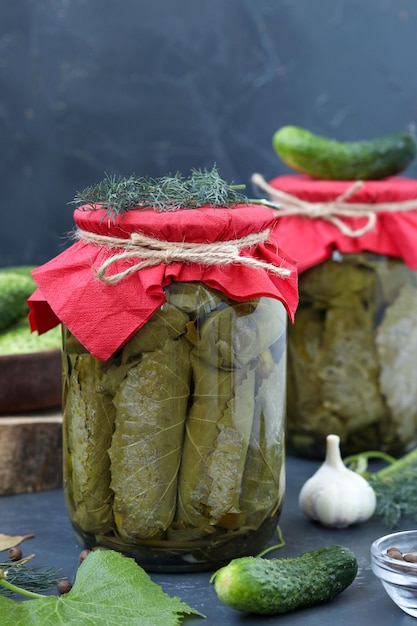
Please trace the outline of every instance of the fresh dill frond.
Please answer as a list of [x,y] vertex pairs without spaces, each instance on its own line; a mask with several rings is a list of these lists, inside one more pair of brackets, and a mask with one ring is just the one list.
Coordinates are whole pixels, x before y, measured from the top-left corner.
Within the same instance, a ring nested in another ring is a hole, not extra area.
[[171,211],[181,208],[189,209],[209,205],[216,207],[229,207],[236,204],[249,204],[249,199],[241,192],[246,186],[228,183],[221,178],[215,164],[211,170],[192,169],[190,176],[185,177],[179,172],[156,178],[145,176],[139,177],[134,174],[127,178],[108,175],[99,183],[76,193],[74,200],[70,203],[77,206],[88,205],[89,209],[105,209],[110,216],[115,217],[133,209],[147,209],[151,208],[158,212]]
[[346,464],[357,463],[364,459],[367,461],[372,458],[386,461],[388,465],[375,472],[366,471],[366,463],[364,472],[360,472],[368,481],[375,492],[377,501],[375,515],[381,518],[385,525],[390,529],[394,529],[405,516],[417,524],[417,447],[397,459],[380,451],[371,451],[351,456],[344,460]]
[[197,207],[206,204],[210,204],[214,206],[222,206],[226,207],[232,204],[243,203],[248,203],[249,199],[238,191],[245,189],[245,185],[239,185],[229,184],[220,177],[215,165],[211,171],[196,169],[191,169],[191,175],[188,180],[191,194]]
[[368,477],[368,481],[373,488],[376,494],[377,500],[375,515],[381,517],[385,525],[390,529],[396,528],[403,518],[408,518],[414,522],[417,522],[417,494],[416,467],[414,470],[404,471],[398,476],[392,478],[391,480],[380,478],[377,475]]
[[[0,569],[7,573],[7,581],[30,592],[40,592],[54,589],[58,583],[60,579],[58,575],[60,571],[53,568],[37,567],[28,566],[28,564],[10,561],[0,562]],[[0,594],[9,595],[13,595],[13,592],[0,585]]]

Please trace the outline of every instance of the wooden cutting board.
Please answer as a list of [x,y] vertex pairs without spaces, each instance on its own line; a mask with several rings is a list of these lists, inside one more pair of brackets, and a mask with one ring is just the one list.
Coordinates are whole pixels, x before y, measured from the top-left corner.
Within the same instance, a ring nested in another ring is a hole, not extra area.
[[18,415],[0,415],[0,495],[14,494],[52,489],[62,487],[62,415],[60,407],[55,409],[38,412],[19,413]]

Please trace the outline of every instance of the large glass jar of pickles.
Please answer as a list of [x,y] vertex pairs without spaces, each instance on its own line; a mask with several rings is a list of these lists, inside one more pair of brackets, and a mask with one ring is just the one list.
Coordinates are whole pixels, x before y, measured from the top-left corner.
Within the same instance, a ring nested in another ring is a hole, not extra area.
[[[229,207],[208,206],[164,211],[138,207],[111,218],[105,208],[84,205],[74,212],[80,241],[34,273],[40,290],[31,301],[33,324],[53,323],[53,315],[63,324],[63,378],[64,488],[69,516],[80,542],[86,547],[103,546],[134,557],[145,569],[170,571],[211,570],[237,556],[256,554],[265,547],[277,526],[285,491],[286,332],[288,315],[292,320],[298,297],[296,269],[277,251],[276,218],[269,209],[235,202]],[[224,261],[217,265],[208,257],[215,252]]]
[[379,450],[400,455],[417,442],[417,181],[396,177],[380,181],[366,181],[349,200],[352,213],[346,218],[347,203],[337,204],[337,198],[352,186],[353,182],[323,181],[289,176],[276,178],[271,185],[279,190],[306,201],[311,214],[298,214],[281,219],[280,234],[286,247],[298,260],[300,301],[294,324],[288,327],[288,361],[287,430],[289,450],[304,456],[324,457],[326,436],[332,432],[340,436],[343,453],[349,454],[367,450]]
[[241,303],[233,301],[200,283],[172,283],[166,290],[167,300],[143,327],[118,351],[103,363],[91,356],[66,328],[64,332],[64,471],[67,505],[74,528],[85,546],[101,545],[131,554],[147,567],[195,568],[211,566],[235,555],[260,552],[274,531],[283,501],[284,489],[284,431],[286,340],[286,312],[281,302],[270,298],[261,298]]

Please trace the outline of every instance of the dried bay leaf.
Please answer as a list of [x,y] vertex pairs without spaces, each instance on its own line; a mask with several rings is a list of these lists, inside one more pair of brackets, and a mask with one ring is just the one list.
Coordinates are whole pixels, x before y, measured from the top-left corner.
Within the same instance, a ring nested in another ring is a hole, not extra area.
[[20,536],[12,536],[0,533],[0,551],[7,550],[18,545],[25,540],[36,537],[34,534],[28,534]]

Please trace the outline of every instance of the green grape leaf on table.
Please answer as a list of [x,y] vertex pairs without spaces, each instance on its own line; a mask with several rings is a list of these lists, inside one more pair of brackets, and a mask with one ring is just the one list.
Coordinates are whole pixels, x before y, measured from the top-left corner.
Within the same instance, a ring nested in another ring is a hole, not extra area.
[[72,590],[61,596],[41,596],[34,599],[19,601],[4,597],[0,597],[1,626],[53,626],[59,625],[88,626],[176,626],[182,623],[183,618],[187,615],[205,616],[176,597],[171,597],[163,591],[135,561],[111,550],[99,550],[90,553],[79,567]]

